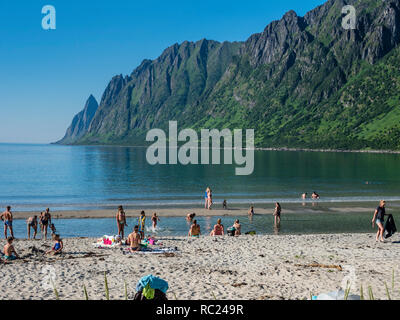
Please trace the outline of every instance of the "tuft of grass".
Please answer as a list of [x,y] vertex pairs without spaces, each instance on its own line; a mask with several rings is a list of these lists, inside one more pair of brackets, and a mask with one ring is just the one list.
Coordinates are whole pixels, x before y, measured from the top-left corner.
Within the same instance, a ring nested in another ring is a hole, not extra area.
[[386,281],[385,283],[385,287],[387,296],[390,301],[391,299],[391,298],[388,287]]
[[350,291],[351,286],[349,281],[347,281],[345,292],[344,296],[344,300],[348,300],[348,298]]
[[87,286],[83,285],[83,288],[85,300],[89,300],[89,299],[86,287]]
[[52,279],[50,277],[50,280],[52,284],[54,292],[55,295],[57,300],[60,300],[59,294],[54,283]]
[[177,297],[174,291],[173,293],[176,301],[177,300],[179,299]]
[[366,300],[364,298],[363,287],[361,283],[360,290],[360,300]]
[[368,286],[369,300],[375,300],[374,297],[373,292],[371,286]]
[[125,300],[128,300],[128,295],[127,284],[125,280],[124,282],[125,296]]
[[105,293],[107,301],[108,300],[110,300],[109,293],[108,281],[107,280],[106,272],[104,272],[105,289]]
[[211,291],[212,294],[214,298],[214,300],[218,300],[217,299],[213,291]]

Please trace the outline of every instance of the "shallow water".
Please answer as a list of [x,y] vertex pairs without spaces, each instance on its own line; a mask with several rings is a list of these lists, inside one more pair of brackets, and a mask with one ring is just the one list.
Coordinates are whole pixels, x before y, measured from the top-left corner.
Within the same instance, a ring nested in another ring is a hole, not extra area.
[[[272,215],[255,215],[251,221],[248,217],[222,217],[222,223],[225,228],[232,226],[235,219],[239,219],[242,226],[242,234],[253,230],[258,234],[304,234],[327,233],[362,233],[375,231],[371,225],[371,214],[363,213],[314,213],[310,214],[288,214],[282,215],[281,225],[279,231],[274,226]],[[112,235],[117,233],[117,229],[115,219],[107,218],[102,219],[52,219],[55,225],[59,234],[63,237],[100,237],[104,235]],[[157,236],[186,236],[189,229],[189,224],[184,217],[162,217],[155,231],[153,231],[149,219],[147,220],[145,234]],[[201,226],[202,234],[208,235],[219,217],[196,217],[199,225]],[[26,237],[26,224],[24,220],[15,220],[13,224],[16,238],[22,238]],[[131,232],[132,228],[137,222],[137,218],[127,218],[128,227],[125,230],[126,235]],[[400,221],[400,213],[394,213],[395,220]]]
[[136,208],[173,206],[202,206],[206,185],[212,187],[215,203],[227,199],[229,204],[268,204],[278,201],[285,203],[300,203],[300,194],[307,191],[310,195],[315,189],[322,197],[321,202],[377,201],[383,198],[390,200],[400,200],[400,154],[337,153],[305,152],[255,151],[255,172],[250,176],[234,176],[235,165],[174,165],[152,166],[145,161],[146,148],[122,147],[30,145],[0,144],[0,206],[11,205],[15,211],[42,210],[46,207],[50,207],[54,210],[63,210],[114,209],[119,204]]

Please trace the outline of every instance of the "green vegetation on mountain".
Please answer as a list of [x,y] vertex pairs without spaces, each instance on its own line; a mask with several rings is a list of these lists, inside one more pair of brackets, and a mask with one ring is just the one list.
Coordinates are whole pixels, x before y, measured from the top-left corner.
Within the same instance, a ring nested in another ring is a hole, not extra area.
[[[254,34],[246,42],[222,43],[206,40],[176,44],[165,50],[159,58],[153,61],[147,59],[129,76],[117,76],[113,78],[104,93],[100,104],[90,123],[73,139],[67,135],[61,143],[84,144],[117,144],[144,145],[146,132],[152,128],[168,129],[168,121],[177,120],[180,128],[255,129],[256,147],[283,147],[361,149],[400,149],[400,47],[400,5],[398,0],[331,0],[301,17],[291,10],[282,19],[269,24],[262,33]],[[342,26],[342,7],[348,4],[353,5],[357,13],[356,30],[345,30]]]

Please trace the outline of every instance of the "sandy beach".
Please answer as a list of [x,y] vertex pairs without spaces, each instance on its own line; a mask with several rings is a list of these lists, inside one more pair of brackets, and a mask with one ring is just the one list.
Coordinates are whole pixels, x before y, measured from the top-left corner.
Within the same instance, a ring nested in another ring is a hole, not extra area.
[[[49,280],[51,274],[55,275],[54,282],[61,299],[84,299],[83,286],[85,284],[90,299],[104,299],[104,272],[107,273],[111,299],[124,299],[124,280],[127,284],[129,297],[133,296],[137,281],[143,276],[151,274],[161,277],[169,282],[168,299],[175,299],[228,299],[310,299],[310,295],[336,290],[350,279],[353,286],[352,293],[359,294],[359,289],[362,284],[366,297],[368,285],[372,287],[375,299],[387,299],[385,285],[385,281],[390,289],[392,299],[399,299],[399,280],[400,246],[397,235],[385,243],[375,243],[374,234],[362,234],[286,235],[243,236],[237,237],[215,237],[203,236],[198,239],[184,237],[164,238],[158,240],[166,247],[177,247],[178,251],[172,254],[124,254],[120,248],[110,249],[98,249],[92,245],[97,239],[83,238],[64,239],[65,250],[62,256],[54,257],[45,256],[39,251],[50,249],[51,241],[35,240],[16,240],[13,244],[23,259],[1,265],[2,270],[0,299],[56,299]],[[395,291],[391,293],[393,269],[395,273]]]

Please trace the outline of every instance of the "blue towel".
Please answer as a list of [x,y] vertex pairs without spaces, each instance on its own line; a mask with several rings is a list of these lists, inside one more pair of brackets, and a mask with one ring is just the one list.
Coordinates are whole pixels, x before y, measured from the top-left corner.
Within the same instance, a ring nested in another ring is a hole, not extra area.
[[165,294],[167,292],[168,288],[168,283],[164,280],[160,278],[156,277],[152,275],[148,275],[146,276],[141,278],[138,283],[136,287],[136,291],[138,292],[145,288],[148,283],[152,289],[157,289],[161,291]]

